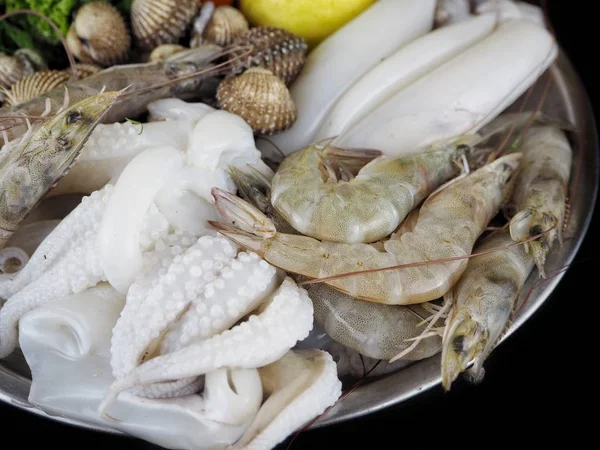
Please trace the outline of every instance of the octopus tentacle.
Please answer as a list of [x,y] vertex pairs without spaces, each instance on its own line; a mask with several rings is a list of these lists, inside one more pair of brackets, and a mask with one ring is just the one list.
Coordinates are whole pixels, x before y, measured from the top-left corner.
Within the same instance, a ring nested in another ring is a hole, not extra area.
[[204,236],[191,245],[193,241],[188,236],[181,236],[179,240],[175,238],[166,246],[158,246],[157,250],[159,261],[158,274],[151,272],[138,283],[134,283],[129,290],[126,305],[114,329],[111,348],[113,373],[117,378],[124,376],[136,367],[139,362],[152,356],[156,349],[151,348],[154,342],[156,348],[170,324],[188,308],[198,291],[204,289],[209,282],[213,281],[224,266],[222,261],[226,261],[236,253],[236,249],[227,239]]
[[12,278],[0,281],[0,297],[5,298],[10,297],[37,279],[66,255],[74,252],[86,242],[92,239],[97,229],[113,191],[112,185],[108,185],[103,189],[83,198],[80,204],[68,215],[64,218],[40,245],[31,257],[27,265]]
[[17,347],[18,333],[18,322],[21,316],[27,312],[58,298],[74,293],[78,293],[102,281],[106,281],[97,254],[97,243],[94,239],[85,242],[80,246],[75,248],[50,269],[42,274],[35,282],[28,285],[8,300],[0,311],[0,359],[7,356]]
[[298,287],[291,278],[286,278],[260,314],[251,316],[248,320],[222,333],[174,352],[156,357],[145,362],[123,377],[115,381],[100,407],[100,413],[104,414],[105,410],[122,391],[151,384],[196,376],[222,368],[254,368],[269,364],[277,360],[298,342],[307,336],[313,324],[313,310],[312,303],[306,291]]
[[227,330],[249,312],[255,310],[258,305],[262,301],[276,289],[276,269],[261,259],[255,254],[242,252],[228,265],[222,269],[215,280],[207,284],[194,301],[192,306],[171,329],[163,341],[161,348],[161,354],[170,353],[186,346]]
[[259,369],[264,393],[270,395],[259,411],[253,422],[241,438],[237,441],[231,450],[269,450],[273,448],[306,423],[321,414],[341,396],[341,383],[337,376],[336,365],[330,354],[321,350],[291,350],[276,362]]

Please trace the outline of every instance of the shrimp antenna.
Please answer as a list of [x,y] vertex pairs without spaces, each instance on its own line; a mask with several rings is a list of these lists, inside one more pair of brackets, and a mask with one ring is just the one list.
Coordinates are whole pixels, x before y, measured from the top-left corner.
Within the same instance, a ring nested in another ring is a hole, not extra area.
[[379,272],[389,270],[405,269],[410,268],[425,266],[432,264],[437,264],[473,258],[475,257],[506,250],[514,246],[522,245],[546,235],[556,227],[554,224],[553,226],[539,234],[528,238],[525,240],[498,247],[483,251],[461,256],[430,260],[391,266],[381,268],[369,269],[361,271],[349,272],[339,274],[331,276],[306,280],[298,283],[298,286],[313,284],[331,281],[342,278]]
[[55,33],[59,38],[65,51],[71,67],[72,73],[71,77],[78,81],[77,71],[75,69],[76,64],[73,55],[69,49],[67,45],[64,37],[60,30],[57,26],[51,19],[40,12],[28,9],[23,9],[21,10],[17,10],[6,13],[0,16],[0,21],[5,20],[13,16],[18,15],[31,14],[36,16],[48,23]]
[[[233,64],[233,62],[250,54],[253,49],[251,46],[245,46],[250,48],[249,50],[242,54],[229,59],[226,61],[211,67],[207,68],[160,83],[133,91],[122,96],[121,99],[127,98],[130,96],[136,95],[159,88],[164,87],[189,79],[202,75],[210,73],[218,73],[220,69],[222,69]],[[216,54],[212,57],[215,59],[225,56],[228,54],[233,52],[237,48],[232,48]]]

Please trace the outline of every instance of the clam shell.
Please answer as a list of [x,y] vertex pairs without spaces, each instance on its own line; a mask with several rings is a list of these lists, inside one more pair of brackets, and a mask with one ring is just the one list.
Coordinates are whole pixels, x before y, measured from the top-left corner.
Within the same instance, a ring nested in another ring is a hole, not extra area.
[[199,9],[199,4],[197,0],[134,0],[131,7],[131,25],[136,44],[142,50],[152,50],[162,44],[177,44],[192,22]]
[[106,67],[122,63],[127,60],[131,43],[131,38],[124,19],[116,8],[108,3],[100,2],[94,2],[83,5],[78,11],[67,35],[67,46],[79,60],[85,63],[96,64]]
[[[74,70],[76,74],[78,79],[86,78],[104,69],[99,66],[91,64],[75,64]],[[69,68],[65,70],[70,74],[73,72],[73,69]]]
[[7,105],[17,105],[50,91],[65,84],[71,77],[70,73],[64,71],[50,70],[35,73],[24,77],[14,84],[11,89],[5,92]]
[[293,125],[296,119],[296,107],[289,91],[282,79],[274,75],[271,71],[259,67],[255,67],[248,70],[241,75],[224,79],[220,84],[217,91],[217,100],[223,109],[241,117],[251,126],[255,133],[269,135],[286,130]]
[[177,44],[164,44],[155,48],[151,53],[149,57],[149,61],[158,61],[163,60],[174,54],[187,50],[187,48],[181,45]]
[[26,74],[23,64],[19,59],[4,53],[0,53],[0,87],[9,88]]
[[249,29],[249,25],[244,15],[236,8],[229,6],[220,6],[215,9],[211,19],[202,34],[203,40],[222,46],[226,46],[231,44],[246,33]]
[[[283,29],[271,27],[255,27],[246,32],[235,44],[242,47],[252,46],[252,53],[240,60],[237,66],[237,73],[252,67],[262,67],[267,69],[284,80],[288,87],[295,80],[305,64],[308,48],[305,40]],[[246,48],[241,50],[245,52]]]

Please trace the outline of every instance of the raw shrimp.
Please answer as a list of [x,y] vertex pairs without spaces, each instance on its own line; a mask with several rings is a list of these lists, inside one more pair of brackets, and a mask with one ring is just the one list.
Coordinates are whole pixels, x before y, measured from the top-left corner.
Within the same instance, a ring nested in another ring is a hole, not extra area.
[[390,235],[413,209],[435,189],[460,173],[460,162],[471,145],[478,141],[479,137],[475,135],[437,142],[419,154],[390,159],[384,157],[373,160],[361,169],[353,180],[337,180],[333,166],[340,166],[343,171],[348,162],[362,157],[365,161],[375,156],[372,151],[364,150],[347,151],[328,145],[324,146],[312,145],[287,157],[281,164],[272,181],[271,190],[271,202],[286,221],[302,234],[324,241],[352,243],[373,242]]
[[[115,106],[103,119],[101,123],[110,123],[122,121],[126,118],[133,118],[144,112],[151,101],[168,97],[187,99],[198,97],[202,87],[215,77],[217,71],[208,69],[215,66],[214,61],[223,54],[221,47],[208,44],[200,47],[176,54],[164,61],[139,64],[116,65],[80,80],[70,82],[66,84],[72,101],[79,101],[92,96],[104,89],[112,91],[122,90],[128,87],[130,91],[144,91]],[[61,87],[34,98],[25,103],[0,109],[0,116],[15,116],[15,120],[23,125],[16,124],[8,129],[8,136],[11,140],[23,134],[26,130],[20,115],[39,116],[45,111],[47,99],[51,103],[53,111],[61,104],[64,91]],[[204,68],[207,69],[205,74],[183,79],[185,77],[198,72]],[[181,77],[182,81],[173,81]]]
[[[516,153],[504,156],[459,180],[452,180],[449,185],[430,196],[420,209],[418,218],[413,230],[383,243],[385,253],[368,244],[350,244],[318,241],[314,238],[277,233],[271,221],[264,215],[256,217],[250,213],[245,219],[249,221],[242,229],[221,231],[224,235],[240,245],[257,253],[271,264],[284,270],[311,278],[323,278],[315,282],[323,282],[349,295],[374,302],[390,304],[412,304],[434,300],[445,294],[455,283],[465,269],[468,257],[475,242],[512,192],[516,172],[522,155]],[[217,205],[227,200],[218,189],[212,191]],[[400,264],[409,264],[420,263],[417,267],[389,270]],[[447,262],[430,264],[432,260],[449,257],[457,259]]]
[[53,185],[64,176],[77,159],[84,144],[96,126],[122,93],[110,91],[87,98],[69,107],[65,107],[56,115],[32,127],[20,140],[11,142],[3,147],[0,156],[0,248],[3,247],[25,217],[38,203]]
[[[435,334],[423,338],[420,324],[430,317],[435,305],[413,305],[409,306],[376,304],[356,299],[324,284],[307,285],[307,290],[314,306],[315,321],[337,342],[367,357],[388,360],[408,349],[416,338],[420,342],[404,356],[403,360],[419,360],[436,354],[441,348],[441,337]],[[232,169],[231,176],[240,193],[250,204],[245,203],[233,195],[225,194],[231,201],[218,203],[219,210],[224,219],[231,223],[237,223],[237,219],[258,208],[253,215],[257,218],[262,211],[269,217],[278,232],[294,234],[298,234],[270,205],[268,197],[269,189],[269,182],[258,174],[253,177],[250,171],[244,173],[238,169]],[[293,276],[294,280],[299,281],[301,277]]]
[[443,387],[448,391],[452,382],[474,361],[474,365],[471,371],[474,380],[481,380],[484,374],[483,363],[495,347],[502,334],[506,330],[510,316],[515,307],[523,286],[534,266],[533,257],[524,250],[523,245],[515,245],[507,230],[486,239],[475,248],[477,253],[501,247],[506,248],[478,256],[469,261],[466,269],[457,284],[447,296],[447,300],[452,302],[443,337],[442,362],[442,377]]
[[531,250],[541,277],[545,277],[544,267],[547,255],[556,239],[562,244],[562,231],[564,224],[567,196],[567,186],[570,176],[572,161],[572,149],[565,133],[556,126],[531,127],[523,136],[519,150],[523,155],[522,169],[517,182],[513,199],[517,212],[510,221],[510,235],[515,241],[520,242],[549,230],[536,240],[524,243],[526,252]]

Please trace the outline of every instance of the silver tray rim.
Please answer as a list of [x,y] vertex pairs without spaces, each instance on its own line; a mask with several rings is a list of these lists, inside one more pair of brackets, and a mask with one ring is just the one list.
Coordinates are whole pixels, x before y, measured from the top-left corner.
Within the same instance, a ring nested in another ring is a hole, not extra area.
[[[365,383],[347,396],[312,424],[309,429],[319,428],[348,421],[383,410],[407,400],[441,384],[439,353],[427,359],[416,362],[398,371]],[[561,251],[552,253],[554,257],[563,256],[560,260],[561,265],[570,265],[578,252],[589,229],[596,203],[599,188],[600,162],[596,122],[587,91],[565,52],[559,47],[559,58],[551,70],[554,80],[568,100],[567,105],[569,119],[573,120],[579,130],[579,151],[586,151],[590,159],[585,166],[594,186],[582,186],[586,198],[583,216],[578,232],[573,238],[569,251],[566,256]],[[48,413],[31,404],[27,400],[31,380],[19,374],[9,370],[0,363],[0,401],[45,418],[61,423],[84,429],[117,435],[130,436],[112,428]],[[533,298],[529,300],[527,309],[518,316],[499,342],[499,346],[525,323],[542,305],[548,299],[567,271],[565,271],[546,283],[544,288]],[[20,398],[16,398],[11,392],[21,393]],[[528,284],[532,283],[534,277],[530,277]]]

